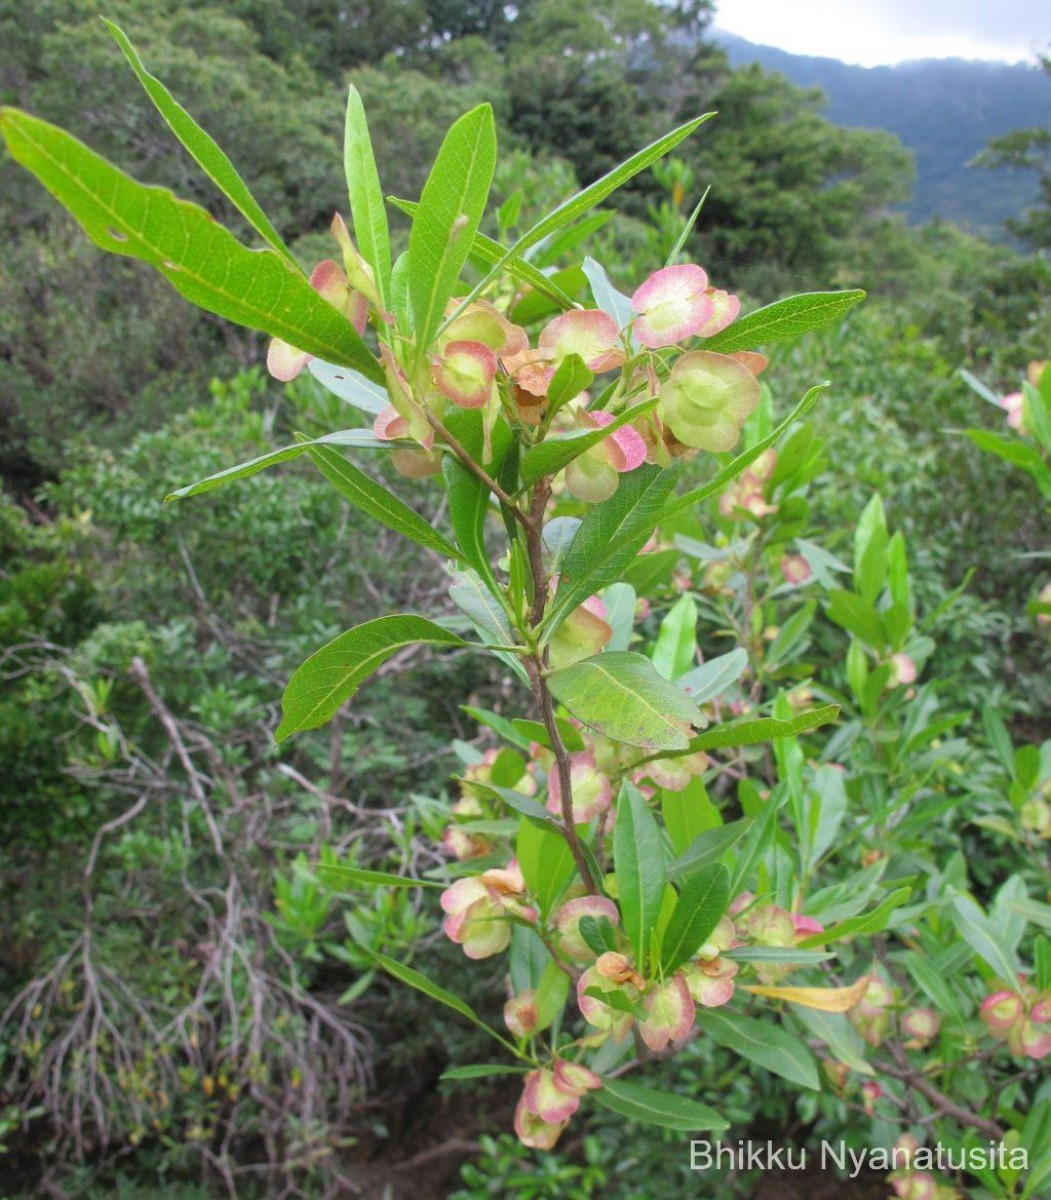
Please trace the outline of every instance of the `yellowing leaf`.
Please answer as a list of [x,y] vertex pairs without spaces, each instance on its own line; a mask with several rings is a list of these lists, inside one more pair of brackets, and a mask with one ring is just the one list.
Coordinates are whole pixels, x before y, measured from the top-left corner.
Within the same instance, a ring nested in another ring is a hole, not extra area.
[[766,998],[784,1000],[801,1006],[826,1012],[841,1013],[847,1012],[860,1001],[866,990],[869,982],[867,976],[863,976],[849,987],[806,987],[757,985],[745,986],[743,990]]

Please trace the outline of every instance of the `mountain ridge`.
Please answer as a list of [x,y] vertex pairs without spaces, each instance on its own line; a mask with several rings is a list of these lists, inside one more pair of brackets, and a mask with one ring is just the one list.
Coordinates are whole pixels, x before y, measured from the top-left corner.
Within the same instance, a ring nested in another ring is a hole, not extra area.
[[976,59],[919,59],[891,65],[861,66],[826,57],[797,55],[773,47],[756,44],[717,28],[711,31],[711,40],[725,49],[732,67],[758,63],[766,70],[780,73],[798,87],[820,87],[826,98],[825,115],[837,124],[865,128],[882,128],[896,134],[915,157],[916,173],[912,198],[903,211],[913,225],[941,217],[984,236],[1004,237],[1003,220],[1017,215],[1038,197],[1036,172],[988,170],[966,166],[992,136],[1051,121],[1051,78],[1037,66]]

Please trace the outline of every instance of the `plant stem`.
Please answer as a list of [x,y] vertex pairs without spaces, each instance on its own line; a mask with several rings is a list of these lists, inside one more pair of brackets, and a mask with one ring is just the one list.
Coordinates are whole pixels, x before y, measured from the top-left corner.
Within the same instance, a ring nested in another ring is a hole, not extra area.
[[1003,1135],[1001,1129],[993,1122],[956,1104],[948,1097],[927,1080],[923,1073],[908,1066],[895,1066],[889,1062],[873,1060],[872,1066],[890,1076],[899,1080],[925,1097],[943,1116],[953,1119],[963,1126],[973,1128],[993,1140],[1000,1141]]
[[532,655],[526,662],[534,693],[555,759],[560,788],[562,824],[558,827],[569,847],[577,869],[589,893],[600,894],[598,885],[589,867],[582,843],[577,833],[573,819],[573,804],[570,759],[561,738],[555,715],[553,699],[546,681],[547,649],[538,648],[534,639],[535,632],[543,618],[547,598],[548,582],[543,563],[542,538],[543,515],[550,493],[550,481],[543,477],[535,485],[528,518],[524,523],[526,534],[528,557],[534,590],[530,615]]
[[530,529],[530,520],[514,502],[511,496],[471,456],[434,413],[427,409],[427,418],[429,423],[443,441],[453,452],[470,472],[476,476],[499,500],[509,508],[527,531]]

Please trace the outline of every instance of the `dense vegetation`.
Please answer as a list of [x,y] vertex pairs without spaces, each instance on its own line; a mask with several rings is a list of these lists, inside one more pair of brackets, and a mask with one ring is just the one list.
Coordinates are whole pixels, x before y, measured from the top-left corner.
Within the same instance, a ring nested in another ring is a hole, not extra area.
[[[501,1136],[516,1096],[500,1083],[438,1084],[448,1064],[487,1058],[478,1034],[376,974],[371,951],[426,960],[441,983],[463,978],[462,958],[440,938],[432,894],[406,888],[362,896],[308,865],[336,860],[419,876],[441,866],[455,773],[477,778],[494,739],[464,709],[504,712],[515,683],[468,655],[397,654],[330,727],[276,747],[277,697],[295,666],[321,643],[377,611],[431,611],[445,603],[441,564],[369,525],[297,461],[187,505],[160,506],[172,487],[346,423],[345,406],[306,375],[282,389],[263,374],[264,339],[197,313],[137,263],[98,254],[43,191],[7,158],[0,165],[0,223],[7,251],[0,330],[0,465],[6,489],[0,516],[0,888],[10,917],[0,935],[0,1170],[4,1195],[142,1194],[149,1179],[167,1196],[420,1192],[419,1169],[433,1170],[434,1195],[615,1196],[677,1196],[692,1185],[683,1135],[656,1135],[595,1113],[549,1156],[532,1156]],[[865,286],[871,299],[848,319],[771,350],[767,380],[779,421],[816,378],[833,379],[777,478],[758,479],[745,513],[712,500],[638,561],[627,579],[648,602],[634,635],[649,650],[688,598],[705,658],[743,643],[757,684],[744,699],[787,716],[815,696],[844,705],[843,727],[819,739],[806,770],[844,801],[837,854],[810,864],[828,891],[862,863],[927,889],[967,888],[996,915],[1027,889],[1046,928],[1049,657],[1046,616],[1047,496],[1010,464],[1026,457],[994,441],[1007,415],[982,404],[958,371],[1008,394],[1051,344],[1051,269],[1045,256],[987,244],[942,223],[911,229],[887,211],[909,195],[909,157],[891,135],[832,126],[813,97],[754,67],[733,71],[704,38],[708,5],[522,3],[516,8],[395,0],[368,6],[261,2],[215,6],[138,0],[112,8],[148,62],[227,150],[280,232],[307,267],[322,255],[331,214],[343,205],[341,99],[348,80],[362,92],[387,192],[415,199],[446,127],[473,103],[493,103],[503,148],[485,232],[503,239],[679,120],[713,108],[721,114],[567,237],[539,245],[532,262],[584,297],[583,254],[594,254],[628,291],[666,259],[701,192],[711,189],[684,253],[754,307],[789,289]],[[172,144],[89,4],[0,5],[1,99],[63,124],[139,177],[171,186],[241,233],[246,226]],[[714,1080],[737,1131],[791,1123],[800,1139],[832,1136],[897,1137],[892,1061],[880,1096],[850,1090],[840,1061],[824,1060],[825,1090],[802,1095],[708,1039],[655,1068],[671,1091]],[[907,651],[924,684],[877,707],[880,638],[833,599],[844,565],[877,527],[902,534],[912,615]],[[996,1124],[1033,1099],[1039,1063],[1004,1079],[1004,1103],[958,1051],[978,1026],[978,975],[958,1003],[961,1030],[941,1044],[952,1093]],[[730,820],[803,768],[798,743],[726,761],[753,780],[708,782]],[[964,977],[955,926],[933,924],[909,944]],[[441,529],[446,503],[379,466],[377,475]],[[808,549],[808,586],[785,592],[780,559]],[[498,1023],[504,983],[495,969],[477,1006]],[[896,831],[892,855],[872,844],[873,826]],[[1036,153],[1040,133],[997,152]],[[846,1055],[882,1021],[878,1004]],[[765,407],[744,434],[764,436]]]

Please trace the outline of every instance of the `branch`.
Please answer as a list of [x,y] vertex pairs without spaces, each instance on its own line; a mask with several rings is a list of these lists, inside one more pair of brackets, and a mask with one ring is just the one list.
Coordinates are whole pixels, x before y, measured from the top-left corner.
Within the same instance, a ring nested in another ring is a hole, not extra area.
[[[591,871],[573,820],[572,785],[569,755],[562,741],[555,716],[553,700],[545,678],[546,650],[537,649],[533,640],[533,653],[526,663],[535,696],[555,759],[560,784],[562,824],[558,827],[569,847],[577,869],[589,893],[599,894],[600,889]],[[530,622],[534,631],[543,619],[547,599],[548,583],[542,557],[542,531],[543,515],[550,492],[550,483],[545,477],[535,485],[529,516],[525,521],[528,556],[534,591]]]
[[469,471],[473,474],[505,505],[511,510],[515,517],[527,531],[531,533],[531,521],[514,502],[511,496],[471,456],[434,413],[427,409],[427,418],[429,423],[445,443],[455,454]]
[[964,1126],[972,1128],[994,1141],[1001,1142],[1003,1135],[1001,1129],[992,1121],[959,1106],[932,1084],[921,1071],[907,1066],[896,1066],[888,1062],[872,1060],[872,1065],[875,1069],[899,1080],[922,1095],[939,1110],[940,1115],[951,1118]]

